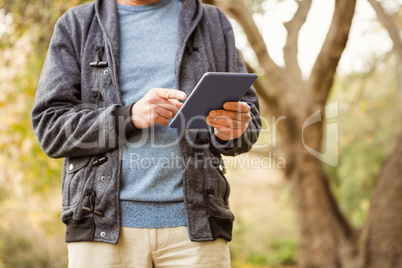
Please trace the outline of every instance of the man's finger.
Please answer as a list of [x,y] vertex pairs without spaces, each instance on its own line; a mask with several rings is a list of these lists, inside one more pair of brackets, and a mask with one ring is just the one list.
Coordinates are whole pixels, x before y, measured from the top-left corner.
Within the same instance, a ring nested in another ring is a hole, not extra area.
[[177,109],[182,109],[180,108],[184,105],[183,103],[178,101],[179,100],[173,99],[169,99],[168,101],[172,103],[174,105],[175,105]]
[[221,132],[225,132],[226,134],[230,134],[236,131],[238,131],[229,127],[217,124],[211,123],[209,123],[210,126],[214,127],[214,128],[219,130]]
[[155,94],[159,97],[167,100],[170,99],[185,100],[186,98],[186,94],[182,91],[174,89],[160,88],[154,88],[153,90]]
[[239,131],[242,133],[248,128],[248,124],[244,124],[232,125],[234,124],[229,125],[224,123],[223,124],[215,122],[213,122],[209,120],[205,121],[211,126],[223,130],[221,129],[226,129],[228,132],[230,128],[231,131]]
[[207,118],[207,122],[209,122],[220,125],[229,127],[235,129],[242,129],[245,124],[245,122],[243,122],[236,120],[231,119],[227,117],[219,118],[212,118],[208,116]]
[[209,113],[210,118],[229,118],[234,120],[243,121],[250,121],[251,119],[250,113],[244,113],[235,111],[221,110],[214,110]]
[[171,111],[166,109],[160,108],[162,107],[157,107],[155,110],[155,111],[158,115],[163,117],[167,119],[169,119],[173,118],[175,114]]
[[178,110],[181,109],[184,104],[179,102],[177,103],[175,103],[175,105]]
[[158,107],[171,111],[174,115],[176,115],[179,109],[178,105],[177,104],[172,102],[168,100],[159,100],[159,102],[155,103],[155,106]]
[[214,127],[214,129],[215,135],[219,138],[223,140],[229,140],[240,137],[241,136],[243,132],[241,130],[237,130],[229,129],[225,127],[217,125],[212,127]]
[[250,108],[248,104],[244,102],[226,102],[225,104],[224,102],[223,108],[226,110],[232,111],[243,112],[245,113],[250,111]]

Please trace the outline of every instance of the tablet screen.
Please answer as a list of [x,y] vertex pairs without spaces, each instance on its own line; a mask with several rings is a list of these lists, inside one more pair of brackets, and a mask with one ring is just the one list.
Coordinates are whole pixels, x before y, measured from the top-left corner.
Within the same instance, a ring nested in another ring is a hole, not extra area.
[[184,128],[188,129],[195,128],[208,128],[209,125],[206,122],[206,118],[210,111],[213,110],[223,109],[223,104],[226,102],[233,101],[237,102],[241,99],[257,78],[257,75],[253,73],[238,73],[216,72],[207,72],[202,77],[184,103],[184,104],[169,124],[170,128]]

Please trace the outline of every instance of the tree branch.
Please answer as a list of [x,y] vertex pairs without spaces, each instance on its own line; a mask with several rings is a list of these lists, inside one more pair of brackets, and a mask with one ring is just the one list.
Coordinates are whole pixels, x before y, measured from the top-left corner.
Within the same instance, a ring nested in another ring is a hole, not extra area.
[[[378,178],[377,184],[372,195],[367,219],[362,231],[361,244],[367,247],[367,252],[370,256],[369,261],[365,267],[400,267],[402,262],[402,231],[402,216],[394,211],[402,211],[402,180],[399,178],[402,173],[402,168],[401,164],[402,158],[402,130],[400,130],[396,139],[396,143],[384,162],[383,166]],[[399,255],[399,259],[394,257]]]
[[[255,81],[253,85],[259,98],[267,107],[272,116],[279,118],[281,114],[278,105],[278,101],[276,97],[275,96],[271,96],[268,92],[269,92],[268,88],[266,87],[266,83],[261,82],[261,78]],[[244,63],[248,72],[250,73],[254,73],[256,72],[247,62],[243,60]]]
[[295,82],[300,82],[302,78],[301,72],[297,58],[298,50],[298,43],[299,33],[301,28],[304,24],[307,18],[307,16],[311,7],[312,0],[305,0],[303,1],[298,1],[298,9],[295,14],[292,20],[288,22],[284,23],[284,25],[288,33],[287,40],[284,49],[284,57],[286,68],[286,70],[290,75]]
[[215,3],[216,5],[215,0],[202,0],[202,2],[206,4],[215,5]]
[[282,68],[277,65],[270,56],[267,49],[266,45],[254,21],[250,12],[242,0],[226,0],[215,2],[219,7],[239,23],[243,29],[251,46],[255,53],[258,59],[260,65],[264,70],[267,77],[269,77],[269,84],[273,87],[284,83],[283,72]]
[[[324,106],[333,83],[333,81],[339,61],[346,46],[355,9],[356,4],[356,0],[336,0],[334,13],[331,25],[321,50],[313,67],[309,80],[309,89],[312,94],[312,100],[314,105],[318,105],[319,108]],[[313,109],[318,108],[312,106]]]
[[402,41],[398,29],[392,20],[390,15],[386,13],[386,12],[383,8],[380,3],[375,0],[368,0],[368,1],[376,12],[378,18],[386,29],[387,30],[390,37],[393,42],[393,47],[397,54],[400,60],[401,62],[402,60]]

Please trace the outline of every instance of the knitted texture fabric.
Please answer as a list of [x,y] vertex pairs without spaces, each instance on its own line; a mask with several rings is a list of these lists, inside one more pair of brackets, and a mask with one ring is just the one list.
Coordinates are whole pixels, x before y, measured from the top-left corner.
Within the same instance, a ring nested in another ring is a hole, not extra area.
[[[179,142],[179,136],[177,130],[154,124],[151,128],[145,129],[130,139],[124,150],[124,158],[122,164],[121,189],[120,193],[122,217],[122,225],[127,227],[144,228],[155,228],[172,227],[186,225],[186,217],[183,199],[183,186],[182,182],[183,172]],[[134,6],[118,5],[118,9],[120,24],[121,50],[120,65],[120,89],[124,104],[129,105],[140,100],[151,88],[177,88],[175,73],[175,61],[177,50],[177,25],[182,2],[178,0],[162,0],[155,4],[142,6]]]

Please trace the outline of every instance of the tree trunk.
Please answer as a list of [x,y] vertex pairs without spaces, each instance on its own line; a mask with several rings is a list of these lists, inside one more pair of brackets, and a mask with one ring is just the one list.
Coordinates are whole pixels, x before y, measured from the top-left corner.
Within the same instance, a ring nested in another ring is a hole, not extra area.
[[[305,145],[315,150],[321,147],[322,133],[322,122],[317,122],[307,127],[303,130],[303,123],[297,123],[288,147],[293,149],[287,151],[286,158],[286,177],[290,186],[293,205],[296,217],[296,225],[298,237],[298,267],[316,267],[337,268],[358,267],[359,259],[356,241],[356,232],[349,224],[340,211],[329,186],[328,179],[323,168],[321,161],[313,156],[306,150]],[[304,122],[308,117],[303,118],[299,118],[298,122]],[[289,120],[286,124],[294,124],[295,120]],[[304,130],[304,145],[301,137]]]
[[402,267],[402,164],[402,129],[397,138],[396,144],[394,148],[387,158],[384,164],[371,200],[371,204],[368,217],[362,232],[361,243],[366,252],[367,258],[366,260],[369,267],[388,268]]
[[336,203],[329,189],[326,176],[321,167],[321,162],[309,155],[303,154],[298,157],[304,157],[304,161],[296,161],[295,169],[291,176],[291,192],[297,220],[296,225],[298,229],[298,267],[325,267],[329,268],[350,267],[357,267],[357,250],[354,241],[355,234],[338,210]]
[[[360,244],[366,256],[366,262],[368,266],[373,267],[385,268],[402,267],[402,164],[402,129],[401,129],[396,140],[395,146],[385,161],[374,192],[371,199],[371,204],[368,216],[360,240]],[[400,74],[402,69],[402,40],[396,23],[392,21],[392,16],[386,13],[379,2],[372,0],[368,0],[375,11],[379,19],[387,31],[393,43],[393,48],[397,56],[397,71]],[[401,99],[402,93],[401,88],[402,80],[399,74],[398,79],[399,98]],[[400,100],[399,115],[401,115],[402,103]]]
[[[326,103],[333,81],[338,63],[346,46],[354,12],[356,0],[336,0],[334,15],[329,31],[308,80],[302,78],[297,59],[298,34],[305,21],[311,5],[311,0],[296,1],[299,7],[292,20],[284,24],[288,34],[284,50],[285,68],[278,66],[271,58],[261,35],[250,14],[242,0],[207,1],[219,6],[229,15],[238,21],[242,27],[265,75],[267,82],[256,85],[261,102],[265,103],[269,109],[268,117],[274,116],[277,120],[281,115],[287,117],[278,126],[277,132],[279,137],[281,154],[285,156],[286,162],[285,176],[290,186],[293,205],[295,210],[298,239],[298,267],[305,268],[323,267],[328,268],[402,268],[402,178],[402,130],[395,148],[386,161],[373,197],[368,219],[361,232],[353,229],[342,214],[330,189],[329,182],[320,160],[315,157],[307,150],[306,146],[317,152],[321,151],[324,128],[322,120],[310,125],[304,129],[304,124],[310,115],[318,111],[324,112]],[[375,0],[368,0],[375,5]],[[396,49],[401,46],[394,45]]]

